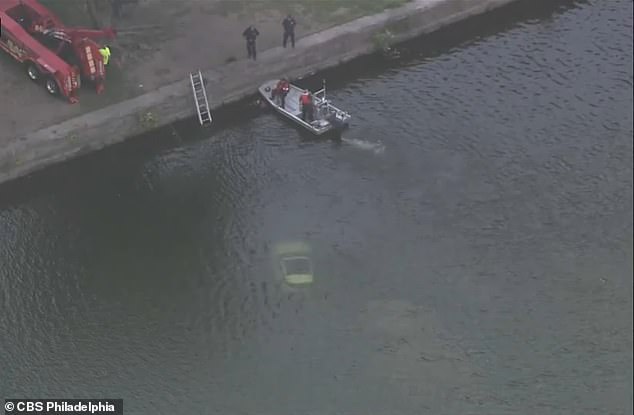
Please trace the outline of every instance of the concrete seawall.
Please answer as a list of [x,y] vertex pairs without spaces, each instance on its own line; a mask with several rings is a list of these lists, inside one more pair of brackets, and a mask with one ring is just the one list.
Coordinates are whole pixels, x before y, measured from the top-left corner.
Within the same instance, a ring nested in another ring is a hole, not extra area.
[[[436,30],[442,27],[510,3],[516,0],[415,0],[403,7],[353,21],[300,39],[295,49],[289,51],[280,47],[264,51],[258,57],[258,62],[239,61],[203,72],[212,109],[234,102],[256,92],[257,87],[266,80],[286,76],[296,78],[329,68],[373,52],[375,48],[375,35],[387,29],[392,33],[396,42],[407,40]],[[176,121],[195,116],[195,111],[191,88],[188,78],[138,97],[74,118],[53,126],[13,139],[0,156],[0,183],[14,179],[53,164],[95,151]]]

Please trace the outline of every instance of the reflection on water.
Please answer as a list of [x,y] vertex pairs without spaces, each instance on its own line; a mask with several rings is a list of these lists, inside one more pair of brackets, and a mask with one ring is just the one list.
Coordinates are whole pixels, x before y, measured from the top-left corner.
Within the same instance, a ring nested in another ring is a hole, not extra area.
[[[245,122],[226,125],[208,137],[180,126],[162,136],[146,137],[3,187],[0,204],[0,390],[7,396],[123,397],[131,413],[308,414],[503,414],[528,413],[621,414],[632,410],[632,2],[616,0],[605,2],[526,3],[404,46],[402,62],[328,75],[333,101],[355,115],[341,142],[308,140],[271,113],[257,111]],[[274,245],[285,240],[307,241],[315,269],[313,284],[290,288],[276,276]]]
[[340,138],[344,143],[362,150],[370,151],[378,155],[383,154],[385,150],[385,145],[380,141],[375,142],[367,141],[363,139],[355,138],[349,138],[344,136]]

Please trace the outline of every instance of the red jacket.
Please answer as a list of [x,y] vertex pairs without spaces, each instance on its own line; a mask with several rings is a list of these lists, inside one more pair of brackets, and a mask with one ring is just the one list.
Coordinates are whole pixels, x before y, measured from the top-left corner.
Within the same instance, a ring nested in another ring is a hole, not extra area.
[[276,87],[276,91],[278,92],[285,93],[289,92],[290,86],[288,82],[284,80],[280,80],[277,85]]
[[300,96],[300,103],[303,105],[307,105],[312,104],[312,97],[309,93],[305,93]]

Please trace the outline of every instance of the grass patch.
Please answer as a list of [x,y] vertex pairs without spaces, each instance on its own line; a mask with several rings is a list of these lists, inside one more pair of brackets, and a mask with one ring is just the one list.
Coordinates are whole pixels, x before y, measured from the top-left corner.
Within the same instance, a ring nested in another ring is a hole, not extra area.
[[[320,24],[330,23],[333,25],[352,20],[359,17],[379,13],[385,10],[399,7],[408,3],[413,0],[298,0],[294,1],[286,0],[222,0],[207,6],[215,13],[225,16],[233,15],[246,16],[256,14],[265,14],[269,12],[281,14],[291,13],[303,20],[311,19]],[[99,23],[95,21],[95,17],[109,17],[111,13],[110,5],[107,0],[40,0],[40,2],[56,14],[66,25],[75,26],[91,27]],[[187,2],[183,2],[181,13],[187,14]],[[89,3],[92,10],[93,17],[88,7]]]
[[277,12],[283,14],[290,13],[301,19],[312,19],[319,23],[329,23],[336,24],[348,21],[360,17],[379,13],[385,10],[400,7],[413,0],[297,0],[293,2],[286,0],[224,0],[218,2],[214,7],[215,12],[225,16],[232,15],[250,15],[257,13]]
[[[347,15],[357,17],[379,13],[385,10],[399,7],[411,1],[412,0],[323,0],[319,1],[301,0],[297,4],[303,10],[320,17],[327,18],[333,14],[344,14],[340,12],[345,10]],[[277,0],[281,3],[285,3],[283,0]]]
[[380,52],[387,53],[391,51],[394,40],[394,34],[388,30],[383,30],[383,31],[374,35],[372,39],[376,50]]
[[157,127],[159,121],[157,116],[152,112],[151,111],[147,111],[138,115],[139,123],[144,129],[149,130]]

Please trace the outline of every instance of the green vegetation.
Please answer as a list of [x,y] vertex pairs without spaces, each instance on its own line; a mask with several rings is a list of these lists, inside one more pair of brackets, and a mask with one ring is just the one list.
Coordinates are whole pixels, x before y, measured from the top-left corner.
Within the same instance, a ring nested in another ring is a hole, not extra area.
[[[359,17],[378,13],[387,9],[397,8],[413,0],[298,0],[294,2],[287,0],[220,0],[209,5],[209,10],[222,15],[236,15],[241,16],[272,13],[277,14],[291,13],[297,16],[302,16],[302,20],[311,19],[317,23],[329,23],[333,25],[352,20]],[[43,4],[49,8],[61,18],[66,25],[97,27],[109,24],[112,11],[109,0],[39,0]],[[187,4],[185,1],[182,6],[182,13],[187,13]]]
[[152,112],[148,111],[139,115],[139,122],[141,126],[145,129],[150,129],[155,128],[158,124],[158,119],[156,115]]
[[[313,16],[319,20],[326,22],[338,23],[367,15],[379,13],[385,10],[399,7],[409,2],[411,0],[325,0],[319,1],[303,0],[299,2],[299,11]],[[284,1],[278,1],[284,4]]]
[[388,53],[391,51],[394,39],[393,33],[388,30],[384,30],[378,33],[373,36],[373,40],[376,50],[384,53]]
[[256,13],[278,12],[283,14],[288,13],[313,19],[320,23],[328,23],[337,24],[363,16],[379,13],[387,9],[399,7],[412,0],[300,0],[293,2],[286,0],[222,0],[217,3],[214,8],[217,13],[225,15],[233,14],[242,15]]

